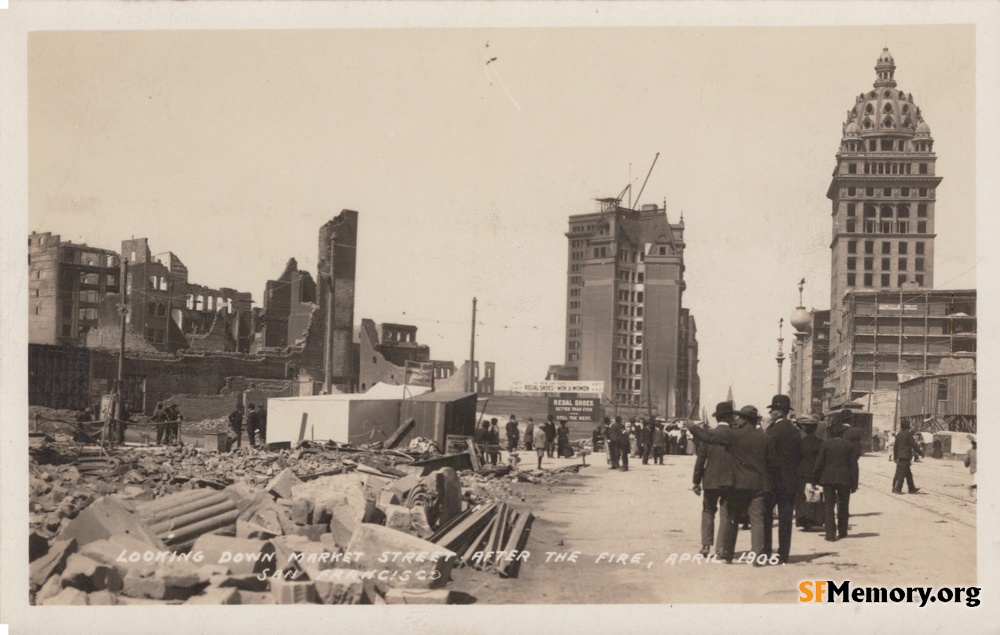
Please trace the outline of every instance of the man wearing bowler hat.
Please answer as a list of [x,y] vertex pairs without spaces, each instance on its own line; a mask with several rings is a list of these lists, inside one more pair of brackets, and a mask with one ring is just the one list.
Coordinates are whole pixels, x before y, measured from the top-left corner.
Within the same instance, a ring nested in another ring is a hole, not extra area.
[[[701,524],[702,548],[700,553],[705,556],[709,555],[715,532],[715,515],[719,512],[719,528],[716,550],[719,557],[725,557],[724,548],[728,519],[725,503],[725,495],[731,491],[735,482],[735,477],[731,457],[723,446],[699,442],[693,477],[693,490],[696,495],[703,494],[703,504]],[[732,422],[733,415],[730,402],[724,402],[729,408],[717,409],[713,416],[717,419],[717,429],[723,427],[728,428]]]
[[[764,527],[763,518],[766,495],[770,488],[768,469],[773,460],[773,447],[769,437],[754,428],[745,417],[739,417],[734,427],[720,426],[712,430],[706,430],[689,421],[685,423],[685,427],[699,443],[706,443],[725,447],[732,461],[734,473],[734,487],[726,497],[727,521],[723,544],[719,546],[724,561],[732,563],[739,526],[739,517],[748,512],[751,522],[751,536],[752,550],[756,556],[764,552]],[[719,402],[714,417],[734,415],[732,402]]]
[[822,508],[816,503],[809,503],[806,494],[806,487],[813,479],[813,471],[815,462],[823,443],[816,434],[819,422],[815,419],[809,418],[799,418],[798,424],[803,434],[800,441],[801,457],[798,470],[799,482],[799,488],[796,500],[796,524],[806,531],[811,530],[814,525],[822,525],[824,520]]
[[794,505],[798,490],[798,471],[801,460],[801,439],[799,431],[789,419],[788,415],[791,408],[790,397],[780,394],[774,396],[769,407],[770,424],[765,432],[774,445],[776,462],[772,467],[772,487],[765,511],[765,544],[764,553],[770,555],[772,550],[772,531],[775,506],[778,514],[778,557],[780,563],[785,563],[789,555],[793,524]]
[[[827,431],[827,438],[821,447],[813,469],[813,481],[823,486],[824,506],[824,522],[827,542],[847,537],[849,521],[849,508],[850,494],[857,491],[859,476],[859,451],[851,442],[843,438],[845,427],[835,423]],[[836,524],[834,520],[834,509],[836,505]]]

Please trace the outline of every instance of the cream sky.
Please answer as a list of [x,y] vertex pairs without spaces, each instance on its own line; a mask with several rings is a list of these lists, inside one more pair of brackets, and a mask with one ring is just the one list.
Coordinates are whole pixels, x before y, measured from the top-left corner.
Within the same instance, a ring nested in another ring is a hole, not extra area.
[[361,212],[356,317],[416,324],[435,358],[466,359],[471,297],[479,297],[477,358],[497,361],[499,384],[543,378],[547,366],[563,360],[567,215],[591,211],[594,198],[617,195],[633,175],[636,194],[656,152],[660,153],[642,202],[667,202],[669,216],[686,220],[687,305],[697,318],[704,405],[723,399],[731,384],[738,402],[762,403],[774,392],[778,322],[797,305],[796,282],[806,277],[806,307],[829,307],[830,202],[825,198],[844,119],[856,95],[871,88],[876,57],[886,45],[896,58],[898,88],[913,94],[933,132],[942,184],[938,191],[937,286],[975,287],[975,58],[972,26],[889,28],[713,28],[42,32],[29,38],[29,229],[57,233],[66,239],[117,250],[128,236],[147,237],[154,252],[173,251],[187,264],[192,282],[250,291],[260,303],[265,280],[278,276],[290,256],[315,274],[317,227],[346,207]]

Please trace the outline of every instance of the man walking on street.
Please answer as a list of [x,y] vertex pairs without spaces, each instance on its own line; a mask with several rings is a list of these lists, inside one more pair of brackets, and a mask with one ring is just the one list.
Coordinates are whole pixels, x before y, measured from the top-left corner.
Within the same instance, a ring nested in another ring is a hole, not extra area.
[[[735,479],[731,457],[723,446],[699,442],[693,477],[693,490],[695,494],[703,496],[703,502],[701,520],[701,536],[702,544],[701,555],[708,556],[713,543],[715,532],[715,515],[719,512],[719,525],[717,551],[720,557],[724,557],[723,551],[724,539],[728,521],[725,505],[725,494],[732,489]],[[720,413],[717,408],[717,427],[728,427],[732,414]]]
[[649,458],[652,452],[653,439],[654,433],[654,423],[651,418],[643,420],[643,425],[641,429],[642,443],[642,465],[648,465]]
[[546,421],[543,425],[545,434],[545,450],[548,458],[553,458],[554,454],[556,434],[556,427],[553,414],[549,414]]
[[[542,425],[537,427],[533,427],[532,436],[533,434],[532,442],[535,448],[537,454],[538,464],[537,469],[542,470],[542,460],[546,452],[546,432]],[[529,426],[531,426],[531,420],[529,417]]]
[[900,421],[900,430],[895,439],[893,449],[896,465],[896,469],[892,485],[892,494],[902,494],[904,479],[908,487],[908,493],[914,494],[920,491],[915,485],[911,469],[911,462],[915,456],[920,456],[920,450],[912,435],[908,421]]
[[[775,463],[773,442],[753,426],[748,419],[741,418],[735,427],[720,426],[712,430],[706,430],[689,421],[684,424],[697,442],[724,446],[732,460],[734,475],[734,488],[727,493],[725,505],[728,518],[723,543],[717,547],[726,563],[732,563],[739,526],[739,519],[745,512],[750,516],[752,552],[762,555],[764,548],[764,532],[763,519],[766,496],[770,489],[769,471]],[[733,407],[730,401],[719,403],[713,416],[720,420],[732,421]]]
[[814,525],[820,524],[824,521],[817,508],[817,503],[808,503],[805,489],[808,484],[813,482],[813,473],[815,462],[823,443],[816,434],[819,422],[814,419],[799,419],[799,425],[804,433],[800,441],[801,457],[798,470],[799,482],[799,487],[796,499],[796,524],[806,531],[810,531]]
[[[765,540],[764,553],[770,556],[772,549],[772,531],[775,506],[778,513],[778,558],[780,563],[786,563],[790,552],[793,523],[794,505],[798,490],[798,471],[801,460],[801,439],[799,431],[789,420],[790,398],[786,395],[775,395],[769,408],[771,424],[767,429],[766,434],[773,443],[777,464],[773,466],[771,495],[765,511]],[[750,415],[756,420],[756,408]],[[743,411],[754,407],[748,406]]]
[[509,420],[506,425],[506,432],[508,452],[512,452],[517,451],[519,439],[519,430],[517,421],[515,415],[511,414]]
[[614,453],[612,457],[613,467],[624,471],[628,471],[628,464],[630,448],[630,436],[620,417],[616,417],[615,423],[612,427],[612,430],[615,434],[612,442],[616,448],[619,461],[614,461]]
[[525,429],[525,438],[524,440],[525,450],[530,452],[533,448],[534,434],[535,428],[532,417],[528,417]]
[[653,439],[653,452],[654,464],[663,465],[664,463],[663,457],[666,449],[666,435],[663,424],[661,422],[657,421],[654,426]]
[[[826,532],[826,540],[832,542],[847,536],[848,530],[850,494],[857,491],[859,476],[858,460],[860,455],[853,443],[843,438],[845,427],[835,424],[827,430],[828,437],[819,451],[813,471],[813,481],[823,485],[824,505],[825,509],[824,520]],[[834,504],[837,508],[836,525],[834,521]]]

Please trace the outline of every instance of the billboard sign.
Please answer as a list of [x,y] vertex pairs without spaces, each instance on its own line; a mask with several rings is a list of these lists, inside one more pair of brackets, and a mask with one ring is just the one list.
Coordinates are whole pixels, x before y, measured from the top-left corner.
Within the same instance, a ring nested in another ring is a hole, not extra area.
[[548,413],[554,415],[557,421],[564,419],[570,422],[597,422],[602,415],[601,405],[599,397],[568,398],[550,397]]
[[604,391],[604,381],[574,381],[546,380],[544,381],[527,382],[519,381],[513,382],[511,389],[515,392],[567,393],[602,395]]

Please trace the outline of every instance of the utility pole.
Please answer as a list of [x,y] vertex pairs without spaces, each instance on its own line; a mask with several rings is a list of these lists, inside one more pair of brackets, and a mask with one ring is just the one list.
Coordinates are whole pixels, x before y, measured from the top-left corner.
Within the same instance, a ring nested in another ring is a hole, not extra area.
[[783,318],[779,318],[779,328],[778,349],[776,358],[778,369],[778,373],[777,394],[783,394],[782,387],[782,365],[784,360],[783,345],[783,338],[781,334],[783,323]]
[[[109,426],[110,444],[116,443],[119,437],[118,430],[125,418],[123,389],[124,385],[125,350],[127,317],[129,309],[127,299],[128,262],[122,253],[120,273],[120,293],[121,299],[120,310],[120,339],[117,375],[112,401],[112,416],[115,421]],[[102,433],[102,442],[108,441]]]
[[324,394],[330,395],[332,388],[332,360],[334,329],[334,293],[335,289],[334,278],[334,268],[335,242],[333,236],[330,235],[328,271],[328,290],[326,306],[326,319],[324,361]]
[[468,377],[468,392],[477,392],[475,381],[475,337],[476,315],[476,309],[477,299],[474,297],[472,301],[472,325],[471,330],[470,353]]

